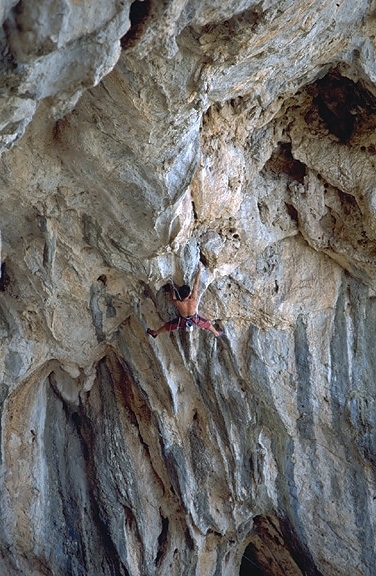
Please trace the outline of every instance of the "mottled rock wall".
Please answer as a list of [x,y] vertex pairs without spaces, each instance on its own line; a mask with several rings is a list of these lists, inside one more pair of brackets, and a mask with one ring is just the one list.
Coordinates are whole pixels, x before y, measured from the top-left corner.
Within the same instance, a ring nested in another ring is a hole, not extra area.
[[[0,164],[2,255],[0,286],[0,404],[1,408],[0,573],[12,575],[227,576],[373,576],[375,568],[376,436],[375,408],[376,240],[376,134],[375,5],[360,0],[260,1],[171,0],[22,2],[2,2],[2,31]],[[222,340],[199,328],[149,338],[145,331],[174,317],[163,287],[170,278],[191,284],[200,258],[203,263],[200,311],[225,329]]]

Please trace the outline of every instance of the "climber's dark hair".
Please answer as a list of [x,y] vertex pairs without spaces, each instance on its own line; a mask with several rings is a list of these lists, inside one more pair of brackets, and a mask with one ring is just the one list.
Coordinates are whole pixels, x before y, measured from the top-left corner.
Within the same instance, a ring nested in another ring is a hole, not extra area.
[[181,300],[185,299],[190,294],[191,290],[189,286],[187,285],[182,285],[178,290],[179,295]]

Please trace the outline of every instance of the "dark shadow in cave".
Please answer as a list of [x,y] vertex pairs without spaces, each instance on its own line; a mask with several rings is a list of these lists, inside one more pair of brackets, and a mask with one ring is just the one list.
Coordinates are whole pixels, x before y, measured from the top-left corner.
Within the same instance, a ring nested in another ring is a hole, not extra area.
[[304,184],[304,178],[306,174],[306,165],[293,157],[290,143],[279,143],[277,147],[273,152],[270,158],[265,165],[264,171],[273,173],[277,175],[283,173],[287,175],[291,181],[295,181]]
[[338,70],[334,70],[310,86],[308,91],[314,96],[313,100],[313,104],[317,109],[319,115],[329,131],[339,139],[342,143],[348,142],[355,130],[357,123],[361,121],[363,117],[376,113],[376,99],[360,81],[356,83],[344,76],[342,76]]
[[249,546],[248,545],[243,554],[239,575],[240,576],[264,576],[264,572],[262,570],[251,558],[253,550],[248,550]]
[[255,516],[254,521],[254,527],[251,539],[244,551],[240,568],[239,576],[285,576],[287,573],[292,576],[323,576],[316,567],[309,551],[305,549],[288,519],[275,516]]
[[129,16],[131,25],[129,29],[125,35],[121,39],[121,47],[124,49],[128,48],[134,44],[135,42],[141,35],[150,12],[151,4],[151,0],[135,0],[130,7],[130,12]]
[[5,263],[4,261],[1,265],[0,278],[0,291],[4,292],[10,284],[10,277]]

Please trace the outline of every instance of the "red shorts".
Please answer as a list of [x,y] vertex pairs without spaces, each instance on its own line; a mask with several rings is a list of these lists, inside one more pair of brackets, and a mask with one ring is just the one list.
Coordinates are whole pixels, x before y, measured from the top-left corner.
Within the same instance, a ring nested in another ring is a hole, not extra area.
[[193,324],[202,328],[208,330],[212,323],[207,319],[197,314],[188,318],[183,317],[179,317],[175,319],[168,323],[169,329],[171,331],[181,328],[186,327],[187,323]]

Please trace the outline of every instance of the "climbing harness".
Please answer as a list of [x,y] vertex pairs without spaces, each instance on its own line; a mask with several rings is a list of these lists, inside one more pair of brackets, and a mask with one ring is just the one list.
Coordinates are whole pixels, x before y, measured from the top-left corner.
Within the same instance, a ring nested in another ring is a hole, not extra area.
[[[196,316],[198,315],[196,314],[188,317],[178,316],[177,319],[171,320],[169,323],[169,333],[173,330],[177,330],[181,327],[179,326],[185,327],[187,331],[191,332],[195,323],[191,320]],[[172,328],[173,325],[175,325],[175,328]]]

